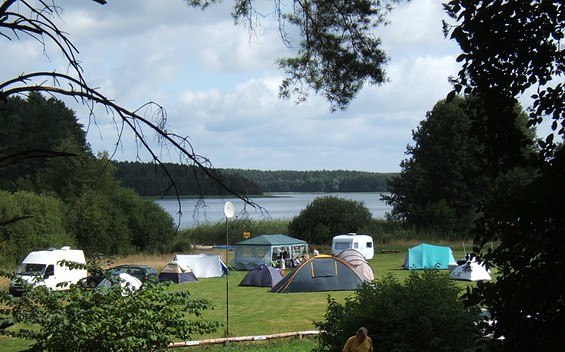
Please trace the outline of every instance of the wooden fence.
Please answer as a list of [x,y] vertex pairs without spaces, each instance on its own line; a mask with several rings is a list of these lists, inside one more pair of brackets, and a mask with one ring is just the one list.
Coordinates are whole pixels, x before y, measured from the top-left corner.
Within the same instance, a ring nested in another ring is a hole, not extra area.
[[216,344],[224,344],[226,345],[232,342],[257,341],[261,341],[275,339],[294,337],[301,339],[305,336],[314,335],[319,335],[319,331],[301,331],[299,332],[294,332],[282,333],[266,335],[250,336],[236,337],[220,338],[203,340],[199,340],[179,342],[173,343],[168,346],[170,348],[179,348],[186,347],[207,345]]

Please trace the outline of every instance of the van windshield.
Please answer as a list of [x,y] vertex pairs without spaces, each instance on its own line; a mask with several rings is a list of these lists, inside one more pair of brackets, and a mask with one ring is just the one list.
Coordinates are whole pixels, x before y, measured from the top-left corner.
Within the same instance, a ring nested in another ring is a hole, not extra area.
[[28,264],[23,264],[18,267],[17,273],[23,275],[41,275],[45,272],[46,264],[40,264],[26,263]]

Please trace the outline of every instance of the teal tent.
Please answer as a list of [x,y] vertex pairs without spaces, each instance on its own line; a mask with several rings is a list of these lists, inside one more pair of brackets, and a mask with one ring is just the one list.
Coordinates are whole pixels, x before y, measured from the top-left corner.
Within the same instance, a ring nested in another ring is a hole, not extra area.
[[231,263],[236,270],[251,270],[263,264],[270,265],[277,261],[281,254],[284,253],[288,262],[287,267],[292,267],[292,260],[295,258],[301,258],[308,255],[308,242],[281,234],[267,234],[258,236],[236,243],[235,244],[235,256]]
[[271,291],[277,293],[302,292],[337,291],[341,291],[354,290],[365,281],[368,281],[366,277],[342,260],[336,257],[327,255],[318,255],[307,260],[295,268],[274,286]]
[[448,269],[448,264],[456,262],[454,258],[450,247],[438,246],[423,243],[419,245],[408,249],[408,251],[404,261],[403,268],[412,270],[417,269]]

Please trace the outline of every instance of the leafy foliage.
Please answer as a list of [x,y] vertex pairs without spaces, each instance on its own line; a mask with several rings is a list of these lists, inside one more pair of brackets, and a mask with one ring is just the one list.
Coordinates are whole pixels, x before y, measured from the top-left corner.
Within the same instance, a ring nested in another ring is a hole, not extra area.
[[[10,266],[17,264],[30,251],[66,245],[77,246],[88,252],[97,252],[109,255],[130,253],[138,251],[153,252],[166,251],[170,239],[176,236],[174,223],[170,215],[152,201],[143,199],[133,191],[120,186],[114,176],[116,169],[105,154],[94,157],[84,139],[84,134],[72,111],[57,99],[46,99],[35,92],[26,100],[16,97],[9,97],[4,103],[6,109],[0,111],[0,119],[7,122],[3,131],[8,137],[0,148],[0,159],[6,162],[6,166],[0,169],[0,186],[16,192],[11,194],[4,192],[0,193],[0,262]],[[34,154],[27,160],[29,150],[55,152],[68,155],[68,158],[39,158]],[[47,138],[45,133],[51,133],[52,137]],[[25,132],[21,130],[20,126],[26,126]],[[17,135],[26,135],[18,140]]]
[[427,270],[422,272],[412,271],[404,284],[390,274],[372,283],[365,283],[356,290],[354,296],[346,298],[345,303],[340,303],[329,296],[325,320],[314,324],[321,332],[316,352],[339,352],[348,337],[354,335],[359,326],[365,326],[368,330],[377,351],[465,351],[473,347],[479,335],[476,323],[480,318],[476,311],[465,309],[462,302],[458,299],[459,290],[447,276],[436,270]]
[[380,46],[380,40],[372,34],[378,26],[386,23],[385,18],[391,8],[391,4],[399,1],[348,0],[328,1],[313,1],[295,1],[292,13],[285,14],[281,17],[300,29],[302,38],[296,57],[279,59],[279,66],[284,69],[289,77],[284,80],[280,88],[280,96],[287,98],[294,94],[298,95],[298,102],[306,99],[308,92],[304,85],[312,89],[317,93],[321,92],[332,105],[332,109],[345,109],[367,80],[372,84],[383,84],[386,80],[385,72],[382,66],[389,60]]
[[372,220],[372,215],[368,208],[361,202],[341,198],[333,196],[325,196],[316,198],[291,221],[288,226],[289,234],[307,241],[310,243],[320,244],[330,242],[332,237],[337,234],[342,233],[357,232],[370,224]]
[[[410,226],[465,234],[479,214],[480,204],[491,195],[498,182],[491,175],[484,172],[484,165],[488,164],[488,147],[484,142],[484,122],[482,118],[483,107],[480,98],[455,96],[450,102],[442,101],[438,102],[413,133],[414,145],[408,146],[406,152],[410,157],[401,163],[402,171],[399,176],[393,178],[389,183],[391,194],[382,197],[393,209],[391,213],[392,219],[403,220]],[[497,180],[505,178],[508,188],[528,182],[532,176],[532,172],[521,164],[513,168],[507,166],[504,174],[496,175]],[[526,128],[527,117],[516,104],[517,118],[513,125],[508,128],[523,140],[534,138],[534,131]],[[518,149],[524,160],[528,155],[528,151],[534,153],[534,148],[523,147]]]
[[0,228],[0,265],[9,266],[15,265],[30,251],[36,249],[44,249],[52,247],[60,247],[66,245],[75,245],[77,240],[65,230],[64,207],[60,200],[50,196],[44,196],[28,192],[9,193],[4,191],[0,191],[0,217],[8,223]]
[[41,287],[32,288],[20,298],[15,298],[2,289],[0,291],[0,301],[5,308],[2,312],[2,321],[25,325],[20,329],[15,330],[1,329],[0,333],[33,341],[30,351],[141,351],[167,351],[167,345],[177,339],[190,340],[192,335],[213,332],[220,326],[219,322],[205,320],[202,313],[214,307],[206,299],[196,299],[191,297],[189,291],[169,292],[166,284],[145,283],[141,288],[135,291],[126,291],[120,286],[117,276],[106,277],[113,282],[112,286],[92,289],[74,285],[67,291],[55,291]]
[[451,0],[445,6],[446,11],[456,22],[454,26],[444,23],[445,33],[458,42],[463,52],[459,58],[463,66],[454,82],[454,91],[481,96],[484,102],[483,141],[488,148],[483,172],[494,177],[524,161],[520,156],[520,147],[525,143],[508,129],[515,117],[512,113],[512,103],[516,97],[532,92],[532,105],[529,109],[529,125],[536,126],[545,122],[553,131],[537,140],[542,152],[534,165],[540,172],[529,184],[507,188],[507,192],[498,191],[485,201],[481,209],[483,215],[478,223],[475,239],[476,251],[481,250],[488,241],[502,241],[495,250],[487,249],[483,255],[484,260],[499,266],[497,281],[481,285],[467,296],[470,303],[480,302],[490,310],[494,323],[489,327],[495,337],[504,336],[500,349],[505,351],[560,350],[565,343],[563,334],[555,329],[565,322],[565,298],[561,287],[565,281],[562,271],[562,249],[564,244],[563,203],[556,200],[563,198],[564,153],[557,137],[565,137],[565,94],[562,78],[565,73],[565,56],[563,52],[563,40],[565,36],[565,4],[560,1],[537,0],[525,2],[516,0],[506,1],[473,2],[464,0]]

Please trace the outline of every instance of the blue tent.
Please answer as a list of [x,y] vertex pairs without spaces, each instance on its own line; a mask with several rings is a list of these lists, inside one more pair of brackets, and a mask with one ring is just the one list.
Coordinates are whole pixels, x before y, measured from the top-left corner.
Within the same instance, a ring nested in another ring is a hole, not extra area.
[[409,249],[404,261],[403,268],[412,270],[417,269],[448,269],[448,264],[456,262],[454,258],[450,247],[438,246],[423,243]]
[[268,287],[272,287],[278,283],[279,281],[283,279],[283,275],[278,270],[273,267],[269,265],[261,264],[261,265],[250,271],[248,273],[243,279],[238,286],[247,286]]

